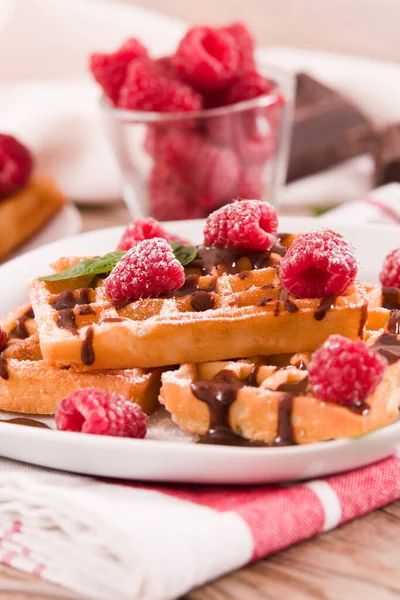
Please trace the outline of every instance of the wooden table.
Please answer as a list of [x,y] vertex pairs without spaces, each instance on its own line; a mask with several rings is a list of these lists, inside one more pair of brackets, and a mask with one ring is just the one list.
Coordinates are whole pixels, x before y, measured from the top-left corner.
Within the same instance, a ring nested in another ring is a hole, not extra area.
[[[193,591],[186,596],[184,600],[303,600],[307,599],[346,600],[392,600],[400,598],[400,501],[315,539],[305,542]],[[367,56],[400,60],[400,47],[398,43],[398,25],[400,14],[400,4],[394,0],[320,0],[217,0],[140,0],[136,3],[164,11],[189,21],[214,23],[242,19],[250,23],[260,43],[287,44],[354,53]],[[0,600],[42,600],[77,599],[81,597],[64,589],[4,566],[0,566]],[[126,223],[129,218],[126,208],[122,204],[103,208],[82,209],[85,230]]]

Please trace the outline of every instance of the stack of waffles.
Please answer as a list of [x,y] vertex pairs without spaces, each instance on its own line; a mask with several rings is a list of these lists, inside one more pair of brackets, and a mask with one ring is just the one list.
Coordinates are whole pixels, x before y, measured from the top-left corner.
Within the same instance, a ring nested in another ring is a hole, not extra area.
[[[275,445],[302,444],[361,435],[393,422],[398,416],[400,385],[400,303],[392,290],[388,307],[388,290],[380,286],[365,286],[352,274],[342,289],[331,287],[317,260],[303,272],[303,285],[307,275],[322,283],[324,294],[317,286],[307,297],[307,286],[294,288],[289,281],[290,269],[306,236],[268,232],[272,240],[266,249],[255,248],[253,235],[248,242],[234,238],[210,242],[210,225],[206,224],[206,245],[194,247],[173,242],[169,251],[175,261],[184,248],[192,253],[179,266],[184,276],[176,286],[170,283],[152,293],[152,284],[157,278],[145,257],[132,281],[145,281],[146,286],[115,300],[112,289],[128,280],[129,261],[141,258],[141,247],[154,240],[131,237],[139,228],[137,223],[129,228],[131,247],[126,254],[113,254],[114,267],[107,265],[107,256],[99,259],[104,268],[94,269],[90,257],[68,257],[53,262],[51,275],[36,279],[29,286],[30,304],[17,309],[1,322],[8,338],[0,357],[0,409],[25,413],[54,414],[60,400],[78,389],[89,387],[115,392],[140,405],[149,414],[161,403],[181,429],[198,437],[201,442],[244,445]],[[361,395],[347,396],[343,386],[343,402],[330,400],[315,383],[316,351],[324,347],[331,336],[339,336],[354,348],[360,343],[367,353],[385,357],[379,378]],[[258,209],[262,202],[242,201],[229,206],[254,202]],[[240,211],[230,219],[240,224]],[[161,229],[158,225],[155,241],[159,241]],[[262,221],[259,217],[257,227],[262,230]]]

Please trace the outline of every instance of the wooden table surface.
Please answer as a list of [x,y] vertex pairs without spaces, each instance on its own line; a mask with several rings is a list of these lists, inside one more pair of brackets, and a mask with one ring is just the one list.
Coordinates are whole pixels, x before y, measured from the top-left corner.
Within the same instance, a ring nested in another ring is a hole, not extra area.
[[[400,597],[400,501],[330,532],[286,550],[193,591],[185,596],[185,600],[302,600],[306,599],[347,600],[393,600]],[[400,16],[400,3],[395,0],[282,0],[140,0],[136,3],[164,11],[172,15],[191,21],[216,23],[240,18],[250,23],[260,43],[287,44],[354,53],[367,56],[400,60],[400,47],[398,43],[398,24]],[[40,600],[77,599],[81,597],[65,589],[1,565],[0,570],[0,600]],[[130,217],[123,204],[102,208],[87,208],[82,211],[85,230],[126,223]]]

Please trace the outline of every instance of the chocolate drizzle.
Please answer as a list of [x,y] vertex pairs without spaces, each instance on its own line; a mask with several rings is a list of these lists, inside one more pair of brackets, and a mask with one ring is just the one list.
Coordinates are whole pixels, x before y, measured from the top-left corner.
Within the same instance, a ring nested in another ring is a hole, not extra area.
[[242,271],[238,263],[241,258],[246,258],[250,261],[252,268],[256,270],[270,266],[270,252],[257,252],[247,249],[243,249],[231,247],[227,248],[223,248],[203,246],[199,246],[197,256],[187,267],[199,269],[202,274],[212,274],[214,268],[221,267],[229,274],[237,274]]
[[400,334],[400,310],[392,310],[390,316],[388,323],[386,328],[387,332],[392,333],[398,335]]
[[9,378],[9,373],[8,368],[7,361],[3,354],[0,354],[0,377],[5,380],[8,380]]
[[26,323],[31,317],[26,314],[25,314],[16,319],[16,323],[15,327],[11,330],[9,336],[12,337],[23,340],[29,337],[29,333],[26,327]]
[[396,363],[400,358],[400,341],[395,333],[383,333],[374,343],[371,348],[379,353],[385,357],[390,365]]
[[203,291],[199,290],[191,294],[190,301],[191,305],[194,311],[201,312],[209,310],[213,308],[215,303],[214,297],[210,293]]
[[382,306],[385,308],[390,310],[395,309],[400,309],[400,289],[395,287],[391,287],[383,286],[382,289]]
[[84,316],[96,314],[95,309],[94,311],[93,307],[88,304],[87,305],[83,305],[77,306],[75,310],[77,315],[82,316]]
[[71,308],[71,309],[78,305],[86,305],[90,304],[90,288],[80,288],[76,296],[75,290],[66,290],[62,292],[57,296],[52,304],[53,308],[57,310],[61,310]]
[[283,303],[285,311],[291,313],[296,313],[299,309],[295,303],[288,298],[288,291],[283,288],[281,288],[276,304],[274,311],[274,316],[279,316],[280,312],[281,303]]
[[337,296],[333,295],[321,299],[315,312],[314,311],[314,316],[315,320],[320,321],[324,319],[327,313],[327,311],[333,308],[336,302]]
[[57,318],[57,326],[62,329],[65,329],[71,332],[73,335],[77,335],[78,332],[74,313],[72,308],[64,308],[66,309],[59,310]]
[[361,308],[361,314],[358,333],[358,337],[362,338],[363,336],[364,328],[366,324],[368,317],[368,302],[366,301]]
[[298,381],[282,383],[276,390],[277,391],[286,393],[280,398],[278,410],[278,421],[277,434],[273,445],[282,446],[293,445],[296,443],[293,434],[292,419],[293,399],[296,395],[305,393],[307,391],[308,383],[308,376]]
[[256,306],[261,307],[263,307],[272,302],[274,299],[269,297],[265,297],[261,299],[256,303]]
[[91,366],[95,360],[95,356],[93,347],[93,343],[94,331],[92,326],[89,326],[86,332],[85,338],[82,345],[81,352],[81,358],[83,363],[87,366]]
[[120,317],[106,317],[99,322],[100,325],[104,323],[111,322],[122,322],[127,320],[126,318]]
[[171,291],[161,295],[160,298],[173,298],[186,296],[194,293],[198,291],[207,292],[211,292],[215,291],[216,283],[216,279],[212,280],[210,284],[207,288],[199,288],[199,275],[191,274],[186,277],[185,282],[182,287],[176,290]]
[[368,403],[364,401],[359,401],[359,402],[347,406],[348,409],[357,414],[362,416],[366,416],[368,415],[370,411],[370,407]]
[[50,429],[51,429],[49,426],[44,423],[43,422],[28,418],[22,417],[15,417],[17,418],[13,418],[5,420],[1,420],[0,422],[3,423],[8,423],[39,428]]

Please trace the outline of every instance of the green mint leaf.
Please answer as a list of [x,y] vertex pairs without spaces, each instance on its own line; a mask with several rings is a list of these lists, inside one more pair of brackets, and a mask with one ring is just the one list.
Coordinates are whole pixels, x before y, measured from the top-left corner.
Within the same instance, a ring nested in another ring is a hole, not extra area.
[[186,266],[196,258],[198,250],[195,246],[189,245],[184,245],[179,242],[174,241],[169,243],[174,253],[176,259],[180,262],[182,266]]
[[101,257],[91,258],[82,261],[63,271],[50,275],[38,278],[43,281],[59,281],[72,279],[84,276],[94,276],[100,274],[108,274],[116,265],[127,252],[111,252]]

